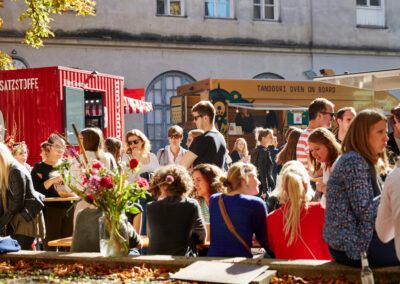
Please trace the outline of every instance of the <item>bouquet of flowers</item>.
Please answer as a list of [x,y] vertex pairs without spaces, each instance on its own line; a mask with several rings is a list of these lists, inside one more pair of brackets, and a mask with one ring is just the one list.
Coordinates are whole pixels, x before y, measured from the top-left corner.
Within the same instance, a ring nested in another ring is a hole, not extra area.
[[[109,235],[108,245],[115,245],[113,255],[120,255],[127,254],[129,241],[121,232],[121,217],[126,211],[135,214],[141,212],[136,206],[138,199],[147,197],[146,196],[149,185],[146,179],[142,178],[137,175],[140,166],[138,160],[134,159],[130,160],[125,169],[120,170],[116,169],[112,171],[108,169],[99,161],[95,160],[89,164],[84,164],[74,150],[69,149],[69,155],[57,168],[63,178],[66,185],[70,187],[73,192],[86,201],[99,209],[103,212],[105,225]],[[79,163],[81,170],[81,176],[80,180],[76,180],[71,173],[71,166],[73,162],[71,155]],[[126,180],[129,173],[136,173],[134,182],[130,183]]]

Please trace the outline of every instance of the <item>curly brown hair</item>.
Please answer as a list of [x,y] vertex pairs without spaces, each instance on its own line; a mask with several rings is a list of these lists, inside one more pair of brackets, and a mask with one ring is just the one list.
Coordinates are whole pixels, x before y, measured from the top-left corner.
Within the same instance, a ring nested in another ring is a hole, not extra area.
[[167,186],[166,190],[169,196],[188,196],[192,192],[193,188],[193,182],[191,177],[185,167],[174,165],[168,165],[160,168],[156,171],[154,176],[151,181],[150,191],[157,200],[161,193],[161,186]]
[[220,183],[220,178],[224,175],[221,169],[214,165],[208,164],[200,164],[196,166],[193,169],[192,174],[196,171],[198,171],[203,177],[208,182],[210,190],[210,196],[215,193],[220,192],[222,192],[224,188],[221,182]]

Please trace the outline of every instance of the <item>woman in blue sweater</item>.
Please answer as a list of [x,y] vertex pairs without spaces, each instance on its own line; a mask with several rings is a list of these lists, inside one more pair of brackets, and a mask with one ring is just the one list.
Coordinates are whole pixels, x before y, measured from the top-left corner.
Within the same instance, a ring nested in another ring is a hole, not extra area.
[[[267,212],[266,205],[260,197],[253,196],[258,194],[258,189],[260,182],[257,178],[257,173],[256,169],[253,165],[239,162],[232,165],[227,174],[227,178],[220,178],[226,188],[226,194],[217,193],[211,196],[210,201],[210,247],[208,252],[208,256],[217,257],[253,257],[248,248],[252,247],[253,234],[255,234],[256,238],[260,245],[268,251],[266,220]],[[241,238],[245,244],[244,244],[229,230],[221,212],[219,200],[221,198],[227,213],[237,233]]]
[[339,159],[329,179],[327,187],[325,219],[324,238],[328,243],[331,255],[339,263],[354,266],[360,266],[361,253],[366,252],[371,266],[387,266],[399,264],[396,256],[393,242],[385,244],[379,241],[375,232],[374,225],[377,214],[377,209],[382,186],[379,174],[386,172],[388,166],[385,149],[388,140],[387,131],[387,118],[379,112],[374,110],[364,110],[358,114],[351,124],[342,146],[343,155]]

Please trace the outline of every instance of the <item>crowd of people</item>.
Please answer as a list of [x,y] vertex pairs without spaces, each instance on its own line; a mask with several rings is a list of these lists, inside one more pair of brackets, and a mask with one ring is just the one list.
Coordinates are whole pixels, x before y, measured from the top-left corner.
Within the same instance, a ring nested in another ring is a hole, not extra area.
[[[285,136],[285,143],[279,147],[272,129],[247,127],[246,132],[254,132],[257,146],[249,150],[245,139],[238,138],[229,157],[224,136],[214,127],[215,109],[209,101],[202,101],[193,106],[192,113],[196,128],[188,133],[186,148],[182,146],[184,130],[176,124],[168,129],[168,145],[152,154],[149,138],[137,128],[127,132],[124,141],[111,137],[104,139],[102,131],[93,127],[80,130],[79,137],[90,161],[99,160],[110,170],[122,170],[133,157],[141,163],[139,174],[150,181],[150,197],[140,201],[140,213],[127,217],[134,231],[132,247],[141,245],[140,235],[148,235],[149,247],[140,253],[195,256],[202,255],[217,257],[253,257],[251,248],[255,245],[265,250],[265,256],[286,259],[318,259],[333,260],[351,266],[360,266],[361,253],[366,253],[372,266],[400,265],[400,196],[398,186],[400,179],[400,162],[395,162],[400,154],[400,105],[394,108],[389,119],[378,110],[368,109],[358,113],[351,107],[342,108],[335,114],[333,102],[318,97],[308,107],[309,123],[305,130],[290,126]],[[65,142],[58,134],[52,134],[41,146],[43,159],[31,168],[27,163],[28,148],[22,142],[9,145],[0,144],[0,234],[9,234],[18,241],[23,249],[32,249],[35,240],[41,239],[45,250],[52,250],[47,241],[73,236],[72,251],[99,251],[98,228],[93,229],[84,222],[96,223],[101,213],[83,200],[72,205],[68,202],[43,202],[43,197],[67,197],[72,195],[67,191],[60,176],[53,174],[54,169],[62,161],[66,147]],[[332,133],[331,124],[336,119],[338,129]],[[72,175],[80,176],[79,169],[71,168]],[[245,110],[242,117],[250,118]],[[388,136],[388,122],[392,132]],[[133,182],[133,177],[128,177],[128,182]]]

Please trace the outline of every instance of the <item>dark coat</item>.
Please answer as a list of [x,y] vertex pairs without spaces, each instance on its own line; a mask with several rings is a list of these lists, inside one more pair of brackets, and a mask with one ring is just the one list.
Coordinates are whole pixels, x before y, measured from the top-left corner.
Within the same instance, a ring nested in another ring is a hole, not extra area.
[[387,143],[387,151],[390,163],[394,165],[396,161],[398,156],[400,156],[400,150],[395,140],[394,134],[393,132],[389,134],[388,135],[389,139]]
[[43,202],[44,196],[34,190],[32,180],[30,174],[26,168],[19,164],[12,165],[9,175],[9,182],[7,190],[7,209],[4,208],[4,202],[0,202],[0,231],[18,214],[20,214],[26,222],[32,221],[42,210],[44,206]]
[[258,178],[261,182],[260,189],[260,193],[267,193],[273,190],[275,186],[275,183],[273,178],[273,174],[274,164],[272,161],[270,151],[265,147],[259,144],[256,148],[251,151],[251,162],[257,169],[258,174]]

